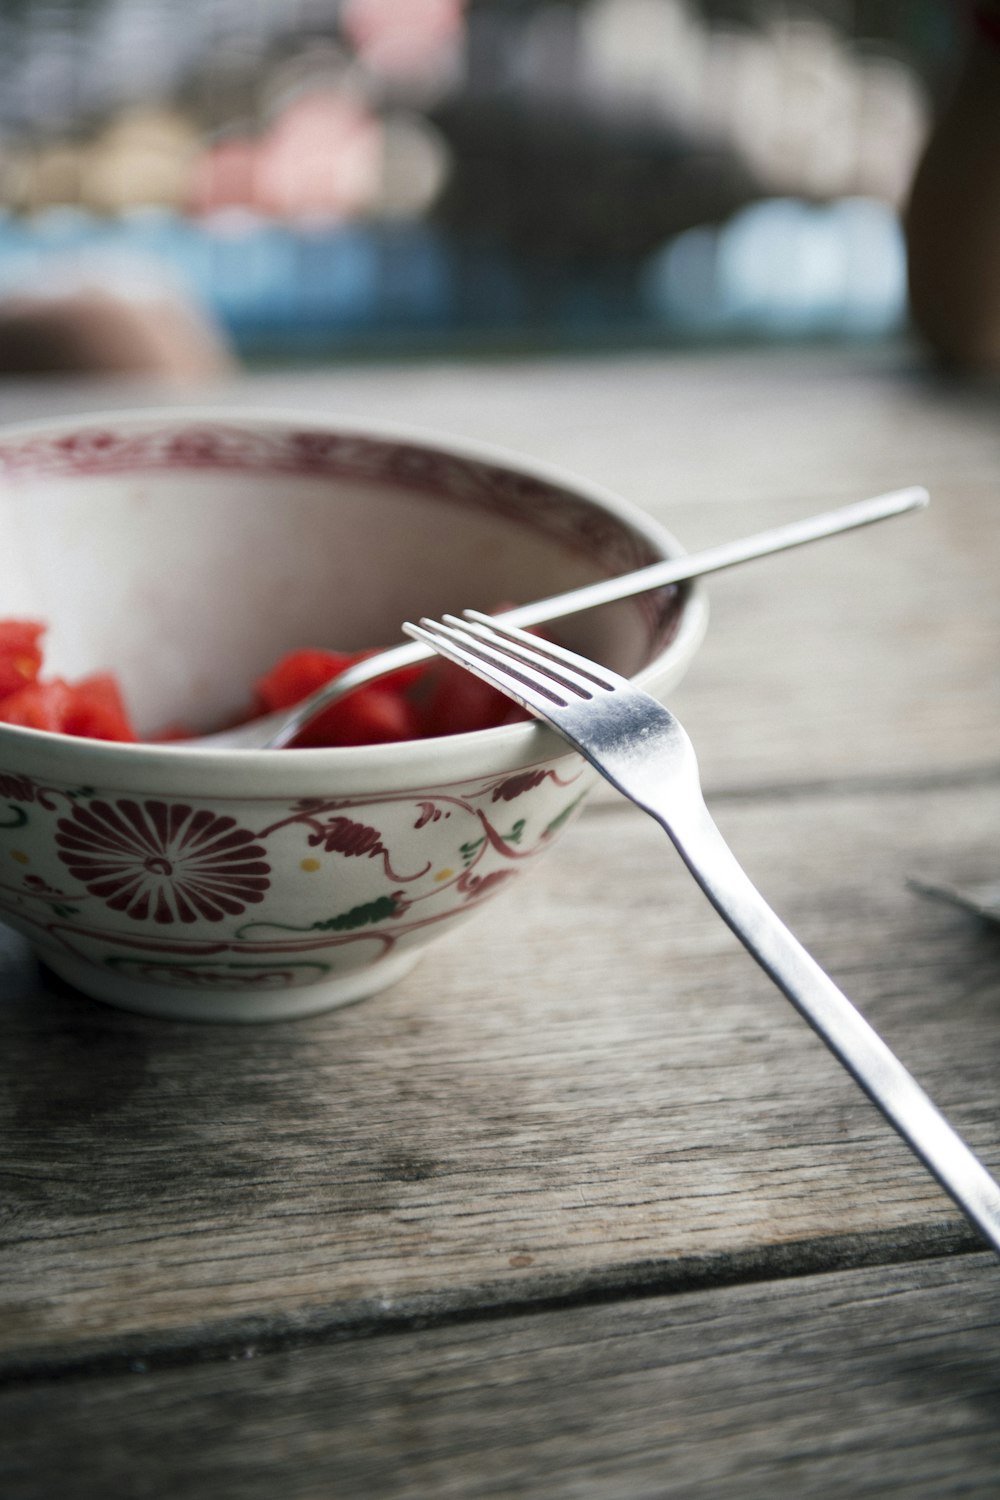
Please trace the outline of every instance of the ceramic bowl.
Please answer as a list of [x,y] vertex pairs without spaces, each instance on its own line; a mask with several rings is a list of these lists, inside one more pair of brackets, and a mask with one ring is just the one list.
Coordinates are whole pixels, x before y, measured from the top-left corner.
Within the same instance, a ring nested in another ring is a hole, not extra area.
[[[527,461],[436,437],[294,417],[186,411],[116,415],[0,431],[0,615],[48,622],[46,672],[73,678],[106,668],[118,676],[141,734],[178,719],[206,731],[247,705],[251,682],[290,648],[307,644],[348,649],[398,642],[403,619],[548,595],[679,553],[679,545],[648,516],[588,484]],[[104,743],[0,725],[0,918],[29,937],[41,961],[88,996],[149,1014],[212,1020],[264,1020],[308,1014],[371,994],[403,976],[420,954],[531,868],[578,812],[594,776],[551,730],[531,721],[460,735],[368,747],[251,752]],[[680,680],[703,634],[707,609],[700,591],[667,589],[559,622],[557,637],[664,694]]]

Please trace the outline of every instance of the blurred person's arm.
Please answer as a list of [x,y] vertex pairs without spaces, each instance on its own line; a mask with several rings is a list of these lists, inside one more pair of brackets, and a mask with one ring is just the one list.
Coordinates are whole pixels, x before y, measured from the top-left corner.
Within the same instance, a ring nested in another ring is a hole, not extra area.
[[953,365],[976,370],[1000,370],[1000,3],[976,6],[966,54],[954,90],[933,130],[914,179],[906,220],[911,312],[915,326],[940,357]]
[[82,286],[76,290],[45,295],[25,293],[0,298],[0,380],[9,377],[60,376],[74,378],[147,377],[177,384],[197,383],[227,376],[237,365],[222,333],[194,306],[179,296],[166,294],[142,299],[117,296],[106,288]]

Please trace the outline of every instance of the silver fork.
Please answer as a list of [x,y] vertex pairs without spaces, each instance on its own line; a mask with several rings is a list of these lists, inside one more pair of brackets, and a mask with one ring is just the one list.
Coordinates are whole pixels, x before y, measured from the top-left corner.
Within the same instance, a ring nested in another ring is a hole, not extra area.
[[482,677],[550,724],[619,790],[664,827],[693,876],[727,924],[996,1251],[1000,1254],[1000,1187],[889,1048],[765,902],[725,842],[704,803],[694,748],[684,728],[664,706],[617,674],[585,658],[477,612],[467,611],[462,620],[450,615],[404,627],[407,633]]

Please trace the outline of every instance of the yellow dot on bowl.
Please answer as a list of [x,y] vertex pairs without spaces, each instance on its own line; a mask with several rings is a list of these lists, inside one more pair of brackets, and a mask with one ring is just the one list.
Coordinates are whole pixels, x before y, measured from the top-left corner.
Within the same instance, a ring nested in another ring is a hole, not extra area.
[[301,859],[300,868],[306,872],[313,872],[318,871],[321,867],[321,861],[312,857]]
[[20,864],[27,865],[30,861],[30,857],[24,852],[18,849],[10,850],[10,857]]
[[436,872],[433,878],[435,881],[440,882],[450,878],[454,873],[454,869],[446,867]]

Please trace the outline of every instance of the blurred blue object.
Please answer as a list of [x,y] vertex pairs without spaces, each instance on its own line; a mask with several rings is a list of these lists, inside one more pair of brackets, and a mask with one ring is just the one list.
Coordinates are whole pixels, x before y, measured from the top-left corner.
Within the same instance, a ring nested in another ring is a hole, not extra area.
[[504,329],[524,329],[529,325],[531,314],[526,272],[523,264],[494,244],[474,236],[455,240],[451,247],[451,259],[456,315],[459,327],[472,328],[478,325],[489,330]]
[[10,295],[23,281],[37,272],[42,253],[35,238],[23,219],[6,211],[0,211],[0,296]]
[[454,267],[442,236],[423,222],[402,222],[380,226],[375,231],[378,272],[379,321],[390,327],[435,329],[450,327],[455,317]]
[[161,265],[198,304],[214,312],[216,303],[210,242],[198,225],[168,209],[152,207],[134,210],[122,216],[118,223],[118,236],[122,247]]
[[318,329],[353,329],[376,322],[378,310],[378,264],[373,236],[367,228],[352,224],[330,229],[304,228],[293,231],[294,281],[298,318]]
[[823,206],[779,197],[755,202],[722,225],[687,229],[638,266],[621,262],[581,269],[566,260],[516,259],[500,244],[479,237],[450,235],[425,222],[292,226],[236,209],[197,220],[159,208],[136,210],[112,220],[75,209],[50,210],[29,218],[0,213],[0,295],[56,290],[75,278],[141,296],[143,280],[174,286],[224,329],[239,353],[310,357],[348,346],[384,349],[419,338],[422,347],[497,340],[655,338],[664,341],[886,336],[902,328],[906,315],[905,249],[898,217],[890,207],[873,199],[845,198]]
[[640,282],[645,305],[664,327],[687,335],[774,338],[830,336],[877,337],[901,329],[906,315],[906,274],[904,241],[897,215],[889,206],[871,199],[847,198],[823,206],[780,197],[753,203],[720,228],[705,227],[688,230],[658,252],[647,265]]
[[666,245],[651,258],[640,277],[640,295],[649,313],[666,328],[695,337],[725,334],[729,326],[729,309],[723,305],[719,266],[720,233],[713,225],[688,229]]
[[828,211],[841,236],[845,261],[845,302],[842,313],[845,330],[868,336],[893,333],[903,325],[908,316],[907,265],[905,238],[898,216],[881,203],[870,199],[848,198],[831,205]]
[[770,329],[779,336],[814,334],[829,327],[843,293],[842,248],[823,211],[791,199],[771,199],[751,206],[738,215],[722,232],[719,262],[720,290],[727,312],[736,325],[749,331]]
[[299,312],[299,260],[296,243],[285,228],[244,212],[230,212],[217,215],[204,222],[203,236],[208,253],[206,293],[218,317],[237,340],[260,328],[277,329],[294,325]]

